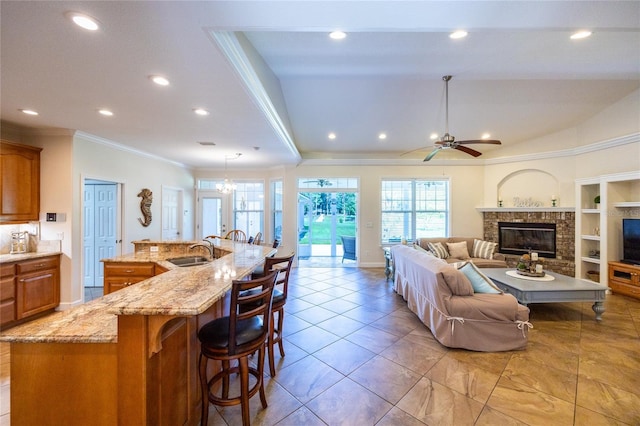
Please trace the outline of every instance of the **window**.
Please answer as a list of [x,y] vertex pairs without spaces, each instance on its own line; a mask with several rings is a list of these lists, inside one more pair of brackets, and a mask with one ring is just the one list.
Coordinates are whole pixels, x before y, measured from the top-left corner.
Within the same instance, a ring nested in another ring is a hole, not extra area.
[[273,236],[274,240],[278,240],[282,241],[282,223],[283,201],[283,180],[274,180],[271,184],[271,199],[272,221]]
[[234,202],[233,206],[234,222],[234,229],[239,229],[244,231],[248,237],[254,235],[258,232],[263,232],[264,202],[264,182],[236,182],[237,187],[234,193]]
[[381,226],[382,232],[381,243],[391,243],[400,242],[404,237],[408,240],[424,237],[443,237],[448,235],[449,221],[449,182],[445,180],[430,180],[407,179],[403,180],[383,180],[381,188]]

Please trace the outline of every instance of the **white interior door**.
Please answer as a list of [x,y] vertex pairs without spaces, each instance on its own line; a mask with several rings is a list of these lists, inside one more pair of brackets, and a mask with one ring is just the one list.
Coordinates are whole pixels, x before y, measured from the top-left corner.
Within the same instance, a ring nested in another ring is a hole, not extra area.
[[113,183],[84,183],[84,200],[83,204],[84,214],[83,245],[83,277],[83,286],[88,287],[103,287],[104,277],[101,259],[114,257],[116,253],[117,243],[117,185]]
[[162,186],[161,210],[162,212],[161,218],[162,224],[162,240],[165,241],[181,240],[182,230],[182,198],[183,194],[181,189],[175,189]]
[[229,215],[227,211],[228,207],[226,197],[216,192],[210,191],[200,191],[198,201],[199,206],[198,211],[198,225],[197,234],[199,238],[204,238],[213,235],[224,237],[231,227],[228,221]]

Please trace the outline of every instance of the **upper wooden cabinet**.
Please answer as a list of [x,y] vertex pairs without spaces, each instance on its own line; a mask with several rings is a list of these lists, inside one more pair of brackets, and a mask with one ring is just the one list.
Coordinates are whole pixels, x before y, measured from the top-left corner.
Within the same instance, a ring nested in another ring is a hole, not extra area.
[[14,223],[22,223],[39,220],[40,200],[40,148],[16,144],[8,141],[0,141],[0,222],[7,224]]

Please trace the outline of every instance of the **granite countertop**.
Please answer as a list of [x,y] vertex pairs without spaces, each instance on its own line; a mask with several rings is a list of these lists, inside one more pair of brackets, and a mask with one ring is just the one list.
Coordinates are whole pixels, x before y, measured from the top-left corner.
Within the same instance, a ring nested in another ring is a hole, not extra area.
[[0,334],[0,341],[17,342],[92,343],[117,343],[117,315],[165,315],[188,316],[197,315],[204,312],[229,290],[233,279],[238,279],[248,274],[276,250],[270,247],[251,245],[229,241],[222,241],[215,246],[230,253],[203,266],[178,267],[153,254],[143,253],[125,255],[103,260],[114,262],[156,262],[169,271],[138,283],[90,302],[65,311],[56,312],[50,315],[12,328]]
[[63,253],[60,251],[42,251],[38,252],[32,252],[9,254],[0,254],[0,264],[13,262],[27,260],[61,254]]

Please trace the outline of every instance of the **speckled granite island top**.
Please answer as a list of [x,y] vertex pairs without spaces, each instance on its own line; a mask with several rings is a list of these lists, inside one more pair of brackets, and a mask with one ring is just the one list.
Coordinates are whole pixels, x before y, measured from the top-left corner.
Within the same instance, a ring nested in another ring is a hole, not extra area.
[[169,271],[72,309],[55,313],[13,328],[0,334],[0,341],[16,342],[103,343],[117,343],[117,315],[165,315],[188,316],[201,314],[222,297],[231,287],[232,280],[246,275],[263,262],[265,257],[273,253],[275,249],[265,246],[258,246],[223,240],[217,242],[216,247],[230,253],[203,266],[178,267],[155,254],[143,253],[131,254],[103,260],[113,262],[155,262]]

